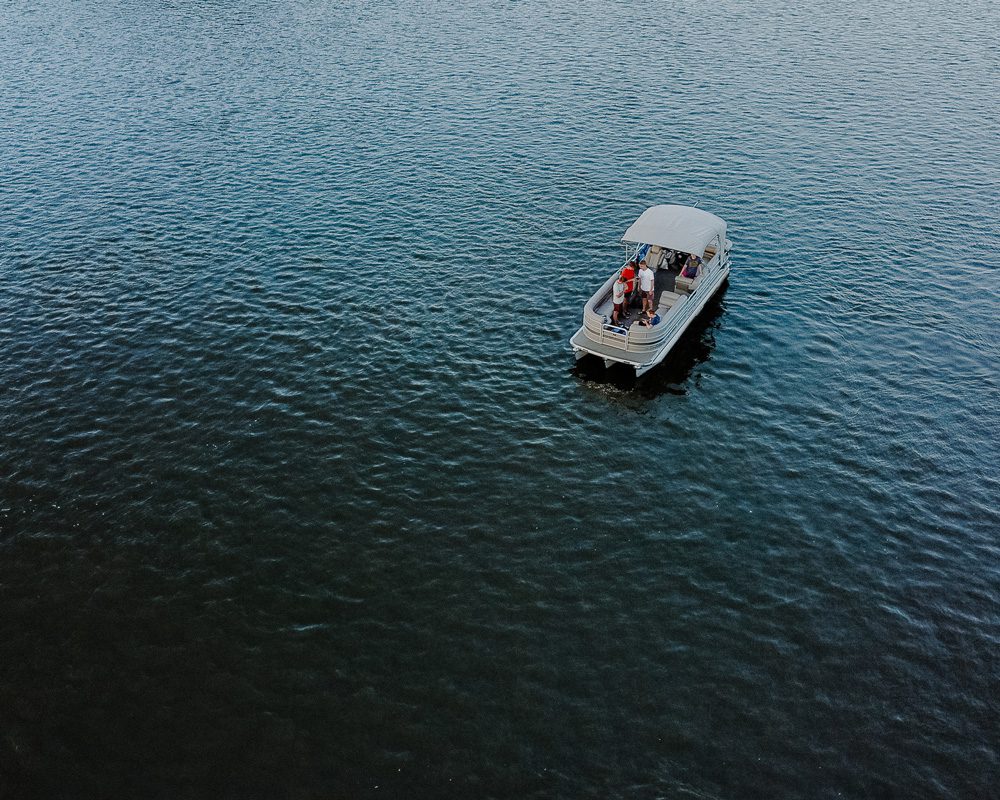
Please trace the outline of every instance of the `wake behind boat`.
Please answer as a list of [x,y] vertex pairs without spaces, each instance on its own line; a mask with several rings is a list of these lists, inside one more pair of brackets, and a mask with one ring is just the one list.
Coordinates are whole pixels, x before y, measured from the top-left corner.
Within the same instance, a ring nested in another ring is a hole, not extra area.
[[[677,205],[659,205],[648,208],[628,229],[622,238],[625,248],[625,264],[611,275],[585,305],[582,325],[570,341],[577,360],[587,355],[598,356],[608,367],[618,362],[630,366],[640,376],[661,362],[708,301],[727,280],[730,270],[729,254],[733,244],[726,238],[726,223],[711,213],[692,207]],[[648,269],[651,274],[642,274],[639,268]]]

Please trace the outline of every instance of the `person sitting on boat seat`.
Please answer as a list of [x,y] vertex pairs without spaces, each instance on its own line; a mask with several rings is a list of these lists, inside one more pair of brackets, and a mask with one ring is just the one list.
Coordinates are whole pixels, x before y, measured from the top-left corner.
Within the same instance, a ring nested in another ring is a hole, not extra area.
[[617,325],[620,321],[623,315],[628,313],[625,305],[626,297],[626,284],[621,273],[619,273],[613,285],[612,293],[613,307],[612,322]]
[[642,299],[643,311],[649,311],[654,309],[654,272],[648,267],[647,262],[644,260],[640,262],[640,269],[638,274],[640,293]]
[[660,322],[660,316],[654,312],[650,311],[643,315],[643,316],[639,321],[640,326],[652,327]]
[[634,261],[628,261],[620,274],[626,285],[625,294],[625,308],[628,309],[631,303],[635,293],[636,284],[635,275],[636,273]]
[[681,271],[681,275],[686,278],[693,279],[697,277],[701,265],[702,259],[694,254],[690,254]]

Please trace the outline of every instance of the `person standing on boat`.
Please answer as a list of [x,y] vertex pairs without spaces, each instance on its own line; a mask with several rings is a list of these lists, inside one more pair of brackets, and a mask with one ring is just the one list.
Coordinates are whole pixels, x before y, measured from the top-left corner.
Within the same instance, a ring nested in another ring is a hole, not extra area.
[[638,273],[640,293],[642,300],[642,307],[644,312],[649,312],[653,311],[654,301],[654,275],[652,270],[648,267],[647,262],[644,260],[640,262],[640,268]]
[[626,283],[621,272],[613,285],[613,291],[612,295],[613,303],[613,310],[612,319],[615,325],[619,324],[622,314],[628,312],[625,305],[626,299]]
[[626,285],[625,294],[625,308],[628,309],[630,305],[635,292],[636,285],[635,274],[636,276],[635,263],[632,261],[628,261],[622,270],[621,274],[622,280],[624,280]]

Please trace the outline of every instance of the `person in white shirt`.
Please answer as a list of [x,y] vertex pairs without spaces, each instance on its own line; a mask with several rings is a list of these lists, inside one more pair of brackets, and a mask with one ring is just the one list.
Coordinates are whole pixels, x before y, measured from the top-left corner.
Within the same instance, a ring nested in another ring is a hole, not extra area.
[[652,312],[654,304],[654,275],[652,270],[648,267],[647,262],[644,260],[640,262],[640,269],[638,275],[640,292],[644,312]]
[[617,325],[624,310],[626,288],[626,283],[621,273],[619,273],[613,286],[612,298],[613,300],[613,309],[612,320]]

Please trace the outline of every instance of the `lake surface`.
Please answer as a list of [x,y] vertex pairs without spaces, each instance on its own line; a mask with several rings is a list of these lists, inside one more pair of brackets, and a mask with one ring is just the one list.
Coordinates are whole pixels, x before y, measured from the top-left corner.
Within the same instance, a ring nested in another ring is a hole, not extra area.
[[[656,3],[393,3],[13,2],[0,11],[0,798],[962,798],[996,796],[1000,772],[1000,120],[996,4]],[[664,365],[640,380],[575,361],[568,345],[586,299],[620,261],[619,235],[648,204],[694,203],[726,219],[734,246],[731,283]]]

